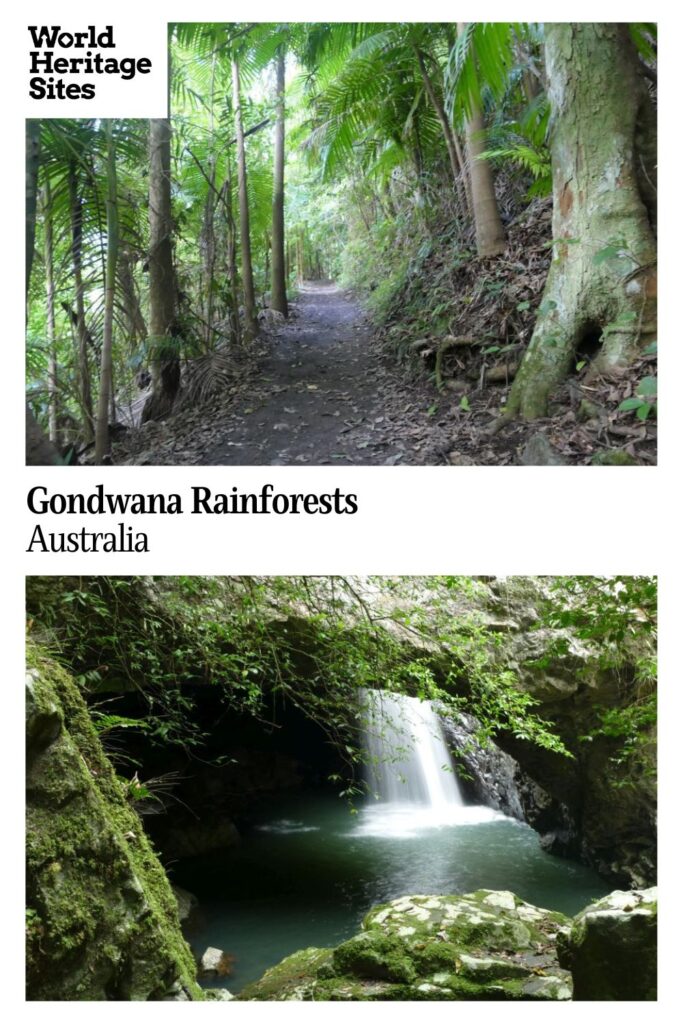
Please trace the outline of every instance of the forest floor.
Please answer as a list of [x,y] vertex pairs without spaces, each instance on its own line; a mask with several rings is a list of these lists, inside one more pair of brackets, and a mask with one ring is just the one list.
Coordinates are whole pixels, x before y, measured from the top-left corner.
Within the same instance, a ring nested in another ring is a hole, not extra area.
[[446,464],[451,432],[446,421],[435,422],[433,389],[427,380],[417,381],[388,358],[356,300],[333,284],[308,283],[303,286],[287,320],[272,331],[259,364],[222,397],[196,409],[184,409],[163,423],[150,424],[130,433],[119,447],[117,461],[150,464],[244,465],[333,464],[375,465]]
[[[632,393],[639,374],[648,371],[645,360],[619,382],[586,382],[587,391],[574,379],[560,390],[554,416],[531,424],[515,421],[494,430],[507,387],[468,388],[466,409],[450,380],[440,392],[424,368],[416,369],[415,358],[399,363],[387,339],[380,338],[355,298],[332,283],[304,283],[286,321],[264,329],[252,356],[231,369],[232,376],[206,401],[185,401],[169,419],[128,430],[113,447],[114,464],[171,465],[581,465],[618,451],[625,464],[655,463],[656,426],[613,411],[623,397]],[[606,401],[595,418],[585,423],[577,413],[582,396]],[[496,300],[482,296],[487,318],[498,316]],[[514,268],[513,279],[519,282],[519,271]],[[475,309],[468,313],[476,324]]]

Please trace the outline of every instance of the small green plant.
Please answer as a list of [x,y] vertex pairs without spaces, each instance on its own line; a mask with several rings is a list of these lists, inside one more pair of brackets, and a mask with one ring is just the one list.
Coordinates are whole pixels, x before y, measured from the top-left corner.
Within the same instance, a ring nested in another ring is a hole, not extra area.
[[657,408],[657,377],[647,376],[640,381],[635,396],[626,399],[620,403],[618,409],[625,412],[629,411],[634,412],[638,420],[645,421],[651,414],[656,416]]

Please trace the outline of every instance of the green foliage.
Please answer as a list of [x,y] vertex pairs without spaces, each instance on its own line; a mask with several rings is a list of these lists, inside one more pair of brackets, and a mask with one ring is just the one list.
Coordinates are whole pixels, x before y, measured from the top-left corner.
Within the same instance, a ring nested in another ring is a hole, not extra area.
[[626,673],[621,694],[613,706],[595,708],[595,726],[582,740],[591,743],[599,738],[615,741],[612,763],[620,771],[613,784],[630,785],[633,778],[644,773],[655,774],[655,763],[652,754],[655,738],[657,700],[656,694],[657,581],[655,577],[640,576],[589,577],[571,576],[553,578],[543,622],[560,631],[545,657],[568,653],[574,638],[588,643],[594,655],[595,662],[600,668]]
[[[198,722],[189,684],[200,682],[219,687],[224,706],[255,717],[272,716],[283,701],[291,703],[324,729],[347,766],[348,780],[341,788],[349,798],[359,791],[358,775],[363,758],[360,735],[368,710],[360,694],[378,687],[435,701],[446,715],[466,708],[480,719],[482,738],[504,730],[559,753],[568,753],[550,726],[537,716],[533,698],[516,687],[514,675],[495,660],[496,641],[467,595],[476,595],[480,585],[466,577],[405,578],[297,577],[250,578],[163,577],[158,579],[103,577],[78,578],[34,577],[28,582],[28,609],[35,635],[59,651],[95,705],[94,714],[101,735],[134,727],[137,721],[103,712],[98,705],[102,692],[138,691],[146,710],[140,724],[151,743],[174,744],[199,752],[206,738]],[[147,803],[155,788],[136,777],[128,783],[131,802]]]
[[636,396],[623,400],[618,407],[619,411],[630,411],[634,412],[637,418],[644,421],[652,414],[656,415],[657,409],[657,378],[652,376],[646,376],[640,382],[636,390]]

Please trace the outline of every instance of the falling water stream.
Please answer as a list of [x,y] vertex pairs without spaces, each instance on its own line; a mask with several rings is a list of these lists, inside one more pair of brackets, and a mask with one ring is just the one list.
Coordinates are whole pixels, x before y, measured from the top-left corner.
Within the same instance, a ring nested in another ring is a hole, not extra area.
[[386,836],[414,835],[417,830],[462,824],[473,824],[502,818],[501,814],[484,806],[466,806],[453,767],[439,718],[430,703],[413,697],[381,691],[367,691],[362,695],[367,707],[363,737],[367,762],[365,771],[368,788],[373,799],[362,809],[358,826],[358,834]]
[[427,702],[377,691],[365,695],[367,782],[370,795],[363,805],[353,809],[331,793],[300,794],[261,808],[236,848],[177,864],[173,878],[198,896],[202,905],[189,938],[198,954],[209,945],[220,947],[235,958],[234,975],[217,983],[236,992],[291,952],[311,946],[333,946],[356,933],[369,907],[410,893],[465,893],[479,888],[510,889],[532,903],[573,914],[610,887],[586,866],[544,854],[532,829],[487,807],[465,805],[437,715]]

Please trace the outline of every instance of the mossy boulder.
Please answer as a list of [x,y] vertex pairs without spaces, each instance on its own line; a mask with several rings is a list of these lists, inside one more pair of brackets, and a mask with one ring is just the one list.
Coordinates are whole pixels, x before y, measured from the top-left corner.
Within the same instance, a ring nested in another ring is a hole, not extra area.
[[558,939],[559,962],[572,973],[574,984],[574,999],[582,1000],[657,1000],[657,890],[652,888],[638,891],[616,891],[588,906],[573,919],[571,929]]
[[532,906],[511,893],[481,890],[464,896],[409,896],[372,909],[363,922],[362,931],[333,950],[308,949],[287,958],[242,992],[240,1000],[562,1000],[571,998],[571,975],[559,966],[554,945],[559,931],[569,929],[570,921],[561,914]]
[[186,1000],[203,998],[196,981],[194,958],[180,931],[177,904],[166,876],[99,741],[76,683],[65,671],[29,650],[27,680],[27,809],[26,832],[27,876],[27,993],[29,1000]]

